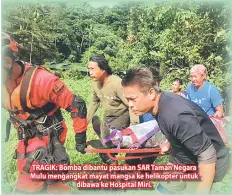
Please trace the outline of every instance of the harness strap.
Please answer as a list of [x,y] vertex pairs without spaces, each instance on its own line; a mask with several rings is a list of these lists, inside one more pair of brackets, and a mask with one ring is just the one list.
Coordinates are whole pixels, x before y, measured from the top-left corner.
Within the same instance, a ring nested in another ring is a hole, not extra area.
[[133,143],[139,142],[138,141],[138,139],[134,133],[131,128],[128,127],[128,128],[122,130],[121,133],[122,136],[126,135],[130,135],[132,139]]
[[31,78],[33,74],[38,68],[37,66],[32,66],[34,67],[29,67],[26,71],[22,80],[22,82],[20,92],[20,102],[22,107],[25,112],[29,112],[33,110],[28,107],[26,102],[28,90],[29,90],[29,86],[31,79]]
[[79,116],[78,112],[71,112],[71,118],[75,118],[79,117]]
[[33,67],[29,67],[24,74],[21,84],[20,95],[20,103],[24,112],[29,112],[30,114],[30,118],[33,119],[34,119],[44,114],[48,114],[48,112],[50,116],[54,114],[59,108],[59,106],[57,106],[53,103],[48,103],[41,108],[38,108],[32,109],[27,106],[27,94],[30,93],[29,89],[30,91],[29,85],[34,82],[33,81],[35,78],[35,76],[33,76],[39,67],[40,66],[31,66]]
[[[17,150],[15,151],[16,153],[14,158],[17,159],[32,158],[34,156],[38,156],[38,151],[39,152],[41,152],[45,151],[45,148],[42,147],[37,149],[36,150],[31,152],[27,152],[26,154],[19,153]],[[35,154],[36,152],[37,154]]]
[[114,138],[117,133],[118,130],[115,128],[114,128],[109,136],[108,136],[104,138],[103,139],[104,143],[106,143],[110,141]]
[[28,159],[25,164],[23,168],[23,171],[27,173],[31,172],[30,171],[30,168],[34,160],[33,158],[28,158]]
[[27,173],[29,173],[30,169],[31,166],[34,160],[41,160],[46,151],[46,149],[42,147],[39,148],[32,152],[29,152],[25,154],[20,154],[16,149],[15,153],[15,157],[13,158],[18,159],[23,159],[28,158],[23,168],[23,171]]
[[6,133],[5,142],[8,142],[11,129],[11,123],[9,119],[7,119],[6,124]]
[[146,141],[153,136],[159,131],[160,131],[160,128],[159,127],[155,127],[155,128],[143,137],[142,138],[138,140],[138,143],[141,145]]

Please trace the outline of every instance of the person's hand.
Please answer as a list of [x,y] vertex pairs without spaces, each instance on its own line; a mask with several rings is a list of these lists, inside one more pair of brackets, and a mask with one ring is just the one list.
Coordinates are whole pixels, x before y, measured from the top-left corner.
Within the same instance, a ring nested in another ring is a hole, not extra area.
[[219,117],[219,118],[223,117],[224,112],[223,105],[221,104],[215,108],[216,112],[215,111],[214,117]]
[[167,139],[165,141],[161,142],[159,146],[160,146],[161,152],[159,153],[164,154],[170,151],[171,147],[171,145]]
[[218,111],[214,113],[216,114],[212,115],[217,118],[221,118],[223,115],[219,112]]

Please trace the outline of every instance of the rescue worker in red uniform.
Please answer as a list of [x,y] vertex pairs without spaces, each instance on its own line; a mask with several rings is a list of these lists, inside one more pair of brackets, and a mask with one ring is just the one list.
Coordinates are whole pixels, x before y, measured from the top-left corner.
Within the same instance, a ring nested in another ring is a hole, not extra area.
[[64,192],[66,193],[71,191],[69,186],[60,181],[54,180],[34,180],[30,178],[30,173],[36,172],[31,165],[48,164],[52,163],[57,164],[69,164],[69,159],[67,154],[63,145],[65,141],[67,132],[67,127],[63,119],[60,108],[65,109],[70,112],[73,122],[73,127],[75,132],[76,150],[84,155],[86,144],[87,114],[86,105],[83,99],[78,95],[73,94],[58,77],[41,67],[31,66],[30,64],[17,60],[13,53],[18,51],[17,47],[17,43],[12,40],[7,34],[3,34],[2,39],[3,46],[2,51],[2,65],[3,85],[2,89],[3,93],[2,99],[4,108],[9,112],[10,116],[9,120],[18,131],[18,135],[19,141],[17,147],[16,154],[18,170],[18,179],[16,183],[16,191],[25,193],[40,192],[45,190],[48,192]]

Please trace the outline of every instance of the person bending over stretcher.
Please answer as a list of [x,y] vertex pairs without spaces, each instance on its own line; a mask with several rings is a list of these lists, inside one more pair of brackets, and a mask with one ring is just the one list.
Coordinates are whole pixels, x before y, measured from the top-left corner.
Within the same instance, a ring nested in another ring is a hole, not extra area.
[[[147,112],[151,112],[155,117],[162,132],[171,144],[171,150],[169,156],[170,163],[184,165],[197,165],[201,181],[198,182],[196,188],[197,192],[203,192],[207,193],[211,190],[212,183],[221,181],[226,174],[229,163],[229,151],[226,147],[216,128],[206,113],[196,104],[186,99],[169,92],[163,92],[156,86],[151,72],[146,68],[136,68],[128,70],[125,76],[122,80],[122,84],[125,97],[127,98],[129,107],[135,114],[139,116]],[[160,189],[169,193],[179,192],[185,189],[188,182],[184,183],[175,181],[177,182],[162,182]]]

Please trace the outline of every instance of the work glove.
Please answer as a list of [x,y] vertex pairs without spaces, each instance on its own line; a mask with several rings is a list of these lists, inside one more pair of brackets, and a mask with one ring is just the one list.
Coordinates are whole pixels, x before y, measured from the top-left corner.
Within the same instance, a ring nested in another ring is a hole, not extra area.
[[83,154],[87,153],[85,152],[86,144],[86,132],[81,132],[83,133],[76,133],[75,136],[76,146],[76,150],[81,153]]

